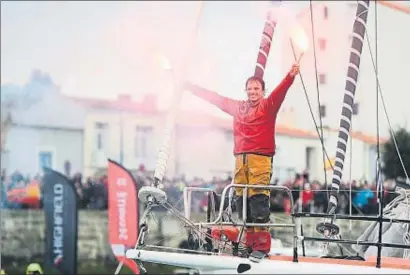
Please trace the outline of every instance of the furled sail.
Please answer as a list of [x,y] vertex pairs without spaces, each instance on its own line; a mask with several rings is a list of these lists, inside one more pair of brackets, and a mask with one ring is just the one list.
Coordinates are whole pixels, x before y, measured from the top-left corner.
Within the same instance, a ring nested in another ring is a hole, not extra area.
[[274,17],[271,11],[269,11],[266,19],[259,48],[255,70],[254,75],[258,77],[263,78],[264,73],[271,46],[273,36],[277,22]]
[[338,198],[337,198],[343,173],[343,169],[351,124],[355,94],[359,72],[362,49],[366,30],[367,16],[368,18],[369,1],[358,1],[356,15],[353,27],[351,50],[350,51],[349,64],[346,78],[345,91],[343,102],[337,145],[335,161],[332,181],[329,202],[327,210],[327,214],[335,214],[338,204]]

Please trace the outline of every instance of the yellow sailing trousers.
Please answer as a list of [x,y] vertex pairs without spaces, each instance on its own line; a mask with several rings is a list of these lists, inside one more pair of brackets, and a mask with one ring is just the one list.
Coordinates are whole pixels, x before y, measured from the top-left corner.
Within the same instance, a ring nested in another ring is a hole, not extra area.
[[[272,173],[272,157],[254,154],[241,154],[236,156],[235,163],[235,176],[234,180],[235,184],[264,185],[269,186]],[[270,190],[258,188],[259,189],[248,188],[248,217],[247,220],[252,221],[251,212],[257,209],[249,209],[253,207],[269,209],[269,207]],[[250,197],[262,194],[268,196],[267,205],[249,205],[249,200],[253,199]],[[264,232],[268,231],[268,227],[254,227],[245,229],[248,232]],[[237,199],[242,200],[244,188],[235,188]],[[267,214],[269,217],[269,210],[268,210]],[[238,211],[242,211],[242,209],[238,209]]]
[[[234,180],[235,184],[263,185],[269,185],[272,174],[272,157],[268,156],[253,154],[240,154],[235,156],[235,175]],[[258,189],[248,188],[248,198],[258,194],[264,194],[270,197],[270,191],[266,189]],[[244,188],[236,188],[235,192],[238,197],[243,195]]]

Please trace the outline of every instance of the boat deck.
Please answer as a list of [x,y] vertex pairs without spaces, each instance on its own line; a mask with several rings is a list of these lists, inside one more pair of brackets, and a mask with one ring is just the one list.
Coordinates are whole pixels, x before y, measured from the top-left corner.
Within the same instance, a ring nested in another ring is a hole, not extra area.
[[[298,258],[299,262],[314,263],[332,264],[336,264],[354,266],[363,266],[376,267],[377,258],[375,256],[367,258],[366,261],[355,260],[341,259],[327,258],[307,257],[299,256]],[[385,268],[402,269],[410,270],[410,260],[408,259],[388,257],[382,257],[381,262],[381,267]],[[293,261],[293,257],[285,255],[273,255],[268,257],[270,260],[285,261]]]

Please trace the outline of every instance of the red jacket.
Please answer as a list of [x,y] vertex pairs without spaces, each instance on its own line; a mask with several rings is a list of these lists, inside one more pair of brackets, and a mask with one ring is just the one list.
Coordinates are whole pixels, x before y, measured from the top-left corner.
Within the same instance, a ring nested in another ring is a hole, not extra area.
[[276,145],[275,144],[275,127],[277,114],[287,92],[295,79],[288,74],[276,88],[272,92],[268,97],[263,99],[257,103],[253,105],[248,101],[241,101],[235,100],[219,95],[216,93],[199,87],[195,85],[189,84],[187,88],[191,90],[196,95],[206,100],[215,105],[225,112],[232,115],[234,119],[233,125],[234,131],[234,154],[249,153],[256,153],[271,156],[275,154]]
[[313,199],[313,195],[314,195],[312,190],[303,190],[302,193],[302,204],[305,205],[309,205],[309,204]]

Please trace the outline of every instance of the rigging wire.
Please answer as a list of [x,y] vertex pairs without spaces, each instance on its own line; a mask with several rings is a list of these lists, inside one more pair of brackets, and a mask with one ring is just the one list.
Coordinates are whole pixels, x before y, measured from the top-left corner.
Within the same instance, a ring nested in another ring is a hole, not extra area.
[[375,65],[376,85],[376,124],[377,148],[376,173],[376,186],[379,182],[378,180],[379,178],[379,173],[380,153],[380,140],[379,119],[379,99],[377,86],[378,72],[378,18],[377,5],[375,2],[375,9],[374,7],[375,15]]
[[[323,126],[321,110],[320,97],[319,85],[318,76],[317,62],[316,49],[316,41],[314,27],[313,15],[313,11],[312,0],[309,1],[310,5],[310,12],[312,40],[313,47],[314,61],[315,72],[316,88],[317,96],[318,108],[319,118],[320,128],[320,132],[323,139]],[[323,166],[325,181],[326,190],[328,185],[327,179],[326,164],[326,158],[324,148],[325,150],[324,144],[325,143],[321,142],[322,147],[323,165]],[[327,192],[328,200],[329,198],[329,192]]]
[[[349,182],[350,180],[349,189],[349,215],[352,216],[352,206],[353,202],[352,185],[352,162],[353,158],[352,149],[352,143],[353,138],[350,138],[349,141],[349,151],[350,149],[349,156]],[[349,223],[349,232],[351,238],[352,236],[352,220],[350,220]],[[353,119],[351,119],[350,134],[350,136],[353,132]]]
[[[307,92],[303,77],[301,72],[299,72],[299,77],[300,77],[305,96],[313,122],[314,122],[315,128],[321,143],[323,147],[322,147],[330,166],[331,166],[332,171],[334,168],[330,160],[329,156],[325,147],[324,148],[324,143],[323,136],[321,136],[317,125],[316,119],[315,119],[311,104]],[[290,42],[294,57],[295,61],[298,59],[294,48],[292,40],[290,40]],[[358,206],[352,203],[352,205],[356,210],[359,214],[363,215],[363,213]],[[340,190],[339,193],[344,195],[344,196],[348,198],[348,196],[345,191],[346,190]],[[328,188],[326,188],[326,192],[329,192]]]
[[[324,143],[323,136],[320,134],[318,125],[314,116],[311,103],[309,97],[307,93],[306,87],[304,82],[303,77],[301,72],[299,72],[299,77],[300,77],[305,96],[312,119],[315,126],[315,128],[319,138],[322,145],[323,150],[330,165],[332,170],[334,169],[334,168],[330,160],[329,156],[325,147],[324,148]],[[290,40],[290,42],[292,50],[294,56],[294,60],[297,61],[298,59],[292,40]]]
[[[349,141],[349,215],[352,216],[352,206],[353,202],[352,185],[352,167],[353,157],[352,150],[353,138],[350,138]],[[350,220],[349,223],[349,230],[350,238],[352,235],[352,220]],[[350,129],[350,135],[352,135],[353,131],[353,119],[352,117],[350,124],[351,124]]]
[[[353,138],[350,138],[349,141],[349,183],[349,215],[352,216],[352,203],[353,199],[352,192],[352,164],[353,160],[352,151],[352,143]],[[351,237],[352,235],[352,220],[350,220],[349,223],[349,231]],[[350,133],[354,132],[353,131],[353,118],[351,121]]]
[[379,118],[379,99],[377,86],[378,72],[378,18],[377,5],[376,3],[374,8],[375,14],[375,49],[375,65],[376,87],[376,133],[377,139],[376,148],[377,152],[376,161],[376,184],[379,198],[379,215],[383,214],[382,213],[382,204],[381,200],[383,195],[382,192],[382,186],[379,182],[380,178],[380,141]]
[[[382,238],[383,232],[382,234],[383,224],[382,220],[383,218],[383,185],[380,179],[380,165],[379,167],[380,159],[380,148],[379,125],[379,100],[377,87],[378,71],[378,19],[377,4],[376,1],[374,7],[375,15],[375,57],[375,64],[376,86],[376,123],[377,147],[376,170],[376,182],[377,198],[379,206],[379,223],[378,242],[382,244]],[[381,261],[381,253],[382,247],[378,245],[377,250],[377,267],[380,267]]]
[[[375,39],[376,37],[375,46],[375,51],[376,56],[374,56],[370,45],[370,40],[367,31],[365,33],[370,56],[375,74],[376,78],[376,95],[377,93],[376,102],[377,128],[377,151],[376,174],[376,184],[379,184],[379,177],[381,172],[380,161],[380,147],[378,107],[379,103],[379,94],[383,106],[383,110],[385,114],[388,124],[389,131],[391,135],[395,148],[397,154],[405,175],[407,182],[410,182],[409,176],[401,156],[399,147],[398,146],[395,134],[392,127],[389,115],[388,114],[387,109],[382,90],[380,83],[378,72],[377,36],[377,7],[375,7],[376,14],[375,17]],[[378,189],[378,193],[380,197],[379,202],[379,218],[382,219],[383,211],[382,206],[383,192],[382,190],[383,186],[381,185]],[[381,235],[382,223],[380,220],[379,235],[379,243],[381,243]],[[379,247],[378,252],[378,267],[380,264],[379,260],[381,252]],[[407,242],[408,235],[405,234],[403,238],[404,242]],[[406,256],[407,249],[404,254],[404,258]],[[374,5],[377,6],[377,3]]]
[[[322,151],[326,157],[329,164],[333,172],[334,168],[334,167],[330,159],[327,151],[324,144],[323,133],[323,128],[322,124],[321,126],[322,133],[319,132],[319,128],[316,121],[312,107],[303,78],[302,74],[303,73],[299,72],[299,75],[304,92],[305,96],[308,106],[314,125],[322,146]],[[299,61],[298,60],[295,49],[293,44],[292,39],[290,39],[290,43],[295,61]],[[363,212],[349,199],[350,202],[355,209],[356,209],[359,214],[363,214]],[[315,62],[316,82],[317,80],[317,72],[316,59],[316,55],[314,55]],[[311,23],[313,19],[312,12],[312,5],[310,5],[311,17]],[[326,186],[327,196],[329,200],[329,191],[327,187],[327,181],[326,183]],[[314,33],[314,25],[312,25],[312,37]],[[341,192],[344,196],[348,198],[348,196],[345,192]],[[319,105],[320,103],[320,96],[318,96],[319,100]],[[326,168],[325,170],[325,178],[326,176]],[[319,117],[321,120],[321,117],[319,113]],[[318,86],[317,89],[318,91]]]
[[376,77],[377,90],[380,97],[383,108],[389,128],[389,131],[391,135],[397,154],[405,175],[407,181],[410,182],[410,179],[407,171],[401,156],[399,148],[397,142],[396,137],[391,124],[390,118],[388,114],[387,109],[379,79],[377,72],[377,69],[374,56],[372,50],[370,46],[370,40],[366,30],[366,37],[370,55],[374,71],[375,71]]

